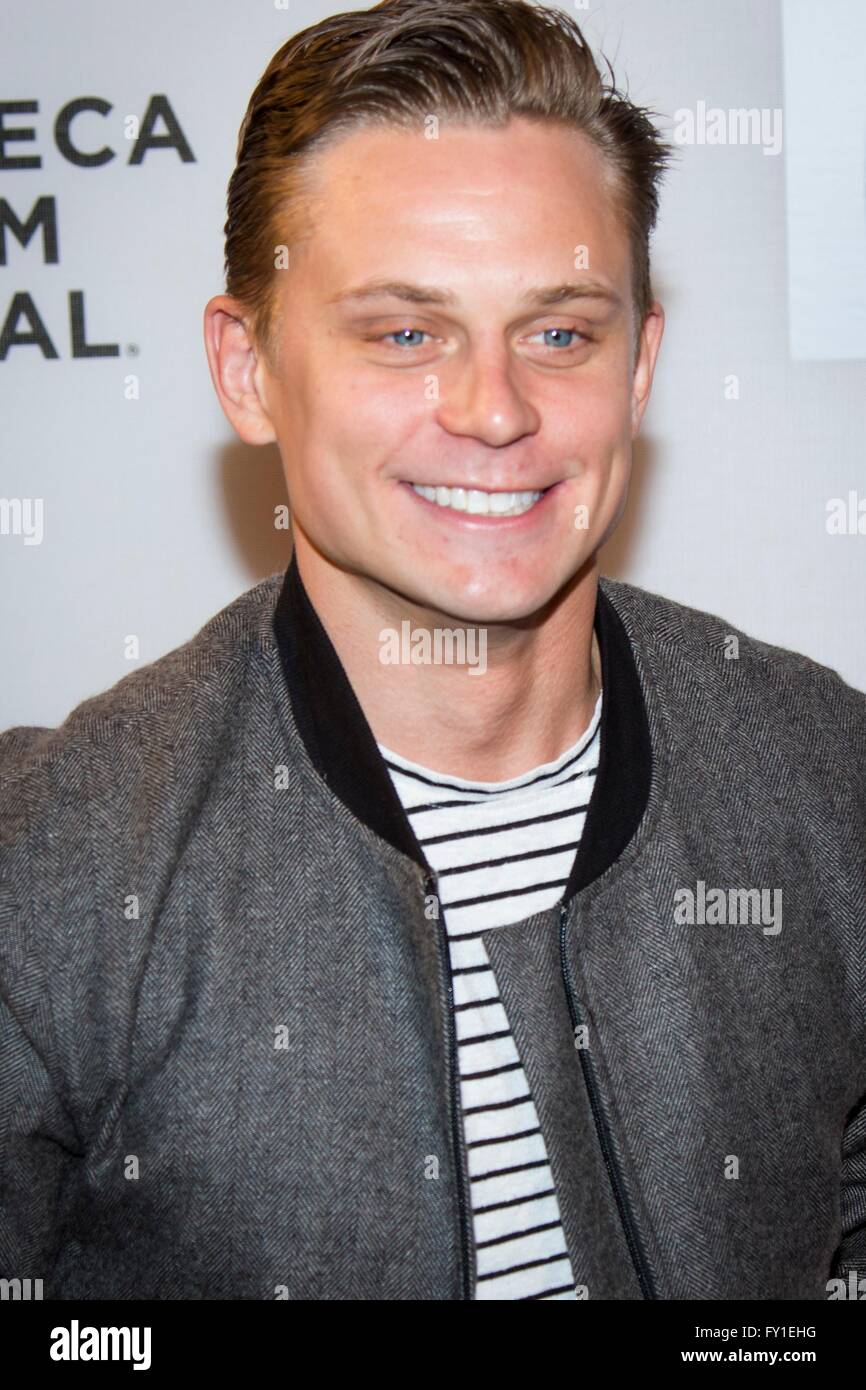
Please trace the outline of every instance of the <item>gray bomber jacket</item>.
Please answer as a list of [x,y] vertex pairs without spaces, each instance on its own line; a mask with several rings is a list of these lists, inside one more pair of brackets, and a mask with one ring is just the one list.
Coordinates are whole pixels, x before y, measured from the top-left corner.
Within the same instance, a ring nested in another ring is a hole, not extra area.
[[[0,736],[0,1278],[43,1278],[46,1297],[128,1299],[469,1299],[475,1290],[465,1144],[459,1111],[444,925],[436,915],[436,886],[350,685],[293,562],[222,609],[191,641],[77,706],[59,728],[15,727]],[[600,766],[579,852],[561,905],[483,936],[540,1117],[575,1279],[592,1299],[826,1299],[828,1281],[866,1264],[866,696],[811,659],[753,639],[721,620],[627,584],[601,578],[596,613],[604,686]],[[684,891],[694,894],[696,922],[683,921]],[[772,920],[755,905],[780,903]]]

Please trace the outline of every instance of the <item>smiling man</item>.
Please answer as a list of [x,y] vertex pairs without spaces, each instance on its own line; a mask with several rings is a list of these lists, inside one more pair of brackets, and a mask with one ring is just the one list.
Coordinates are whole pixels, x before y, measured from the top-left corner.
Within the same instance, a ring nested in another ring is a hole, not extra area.
[[273,58],[249,102],[228,197],[226,290],[205,307],[205,344],[223,411],[244,442],[279,446],[291,510],[292,562],[217,614],[190,642],[75,709],[59,730],[11,729],[0,740],[3,1103],[0,1273],[44,1280],[55,1297],[520,1300],[827,1298],[866,1257],[866,1028],[863,1007],[866,965],[866,698],[818,663],[750,637],[718,618],[598,574],[597,553],[620,519],[662,337],[663,311],[650,292],[649,245],[667,150],[648,116],[603,80],[576,24],[563,13],[513,0],[388,0],[370,10],[337,15],[295,36]]

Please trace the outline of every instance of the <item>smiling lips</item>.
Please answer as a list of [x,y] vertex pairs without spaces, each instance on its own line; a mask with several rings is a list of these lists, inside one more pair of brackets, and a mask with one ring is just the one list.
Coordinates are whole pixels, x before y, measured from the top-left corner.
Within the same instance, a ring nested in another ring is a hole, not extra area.
[[491,492],[475,489],[465,489],[460,487],[426,486],[411,483],[412,489],[421,496],[440,507],[471,514],[507,517],[519,516],[533,507],[547,490],[510,492]]

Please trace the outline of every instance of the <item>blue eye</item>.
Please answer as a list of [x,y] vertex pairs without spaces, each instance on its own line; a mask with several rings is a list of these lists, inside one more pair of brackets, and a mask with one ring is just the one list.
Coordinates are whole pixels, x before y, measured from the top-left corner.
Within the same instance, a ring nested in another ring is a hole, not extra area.
[[[565,335],[571,338],[578,337],[577,330],[570,330],[562,328],[554,328],[541,331],[546,335]],[[558,346],[571,347],[572,342],[565,343],[547,344],[547,346]]]
[[385,335],[388,340],[398,340],[399,344],[405,347],[410,347],[421,346],[416,342],[411,342],[407,340],[414,335],[422,337],[426,336],[424,330],[408,329],[404,329]]

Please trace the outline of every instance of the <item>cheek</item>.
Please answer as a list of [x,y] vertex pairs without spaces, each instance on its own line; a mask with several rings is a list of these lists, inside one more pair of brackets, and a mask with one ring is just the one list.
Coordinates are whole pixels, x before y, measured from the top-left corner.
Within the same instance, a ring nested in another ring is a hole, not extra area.
[[532,396],[548,437],[591,448],[603,445],[621,437],[630,428],[632,379],[621,363],[599,358],[598,362],[584,363],[559,381],[549,377]]
[[377,402],[370,398],[349,375],[338,370],[329,371],[326,364],[317,364],[317,370],[305,373],[304,378],[295,381],[284,419],[286,442],[298,472],[302,474],[309,491],[320,497],[329,493],[359,471],[369,457],[381,428],[377,418],[382,412]]
[[573,462],[577,473],[592,473],[609,467],[613,455],[621,451],[630,441],[630,416],[628,405],[620,400],[612,400],[609,393],[587,393],[583,394],[557,422],[555,437],[558,441],[557,451],[565,462]]
[[341,470],[357,479],[379,473],[403,476],[408,465],[417,460],[435,406],[425,400],[425,380],[420,376],[397,384],[393,379],[379,380],[370,377],[331,389],[322,404],[322,427],[334,460]]

